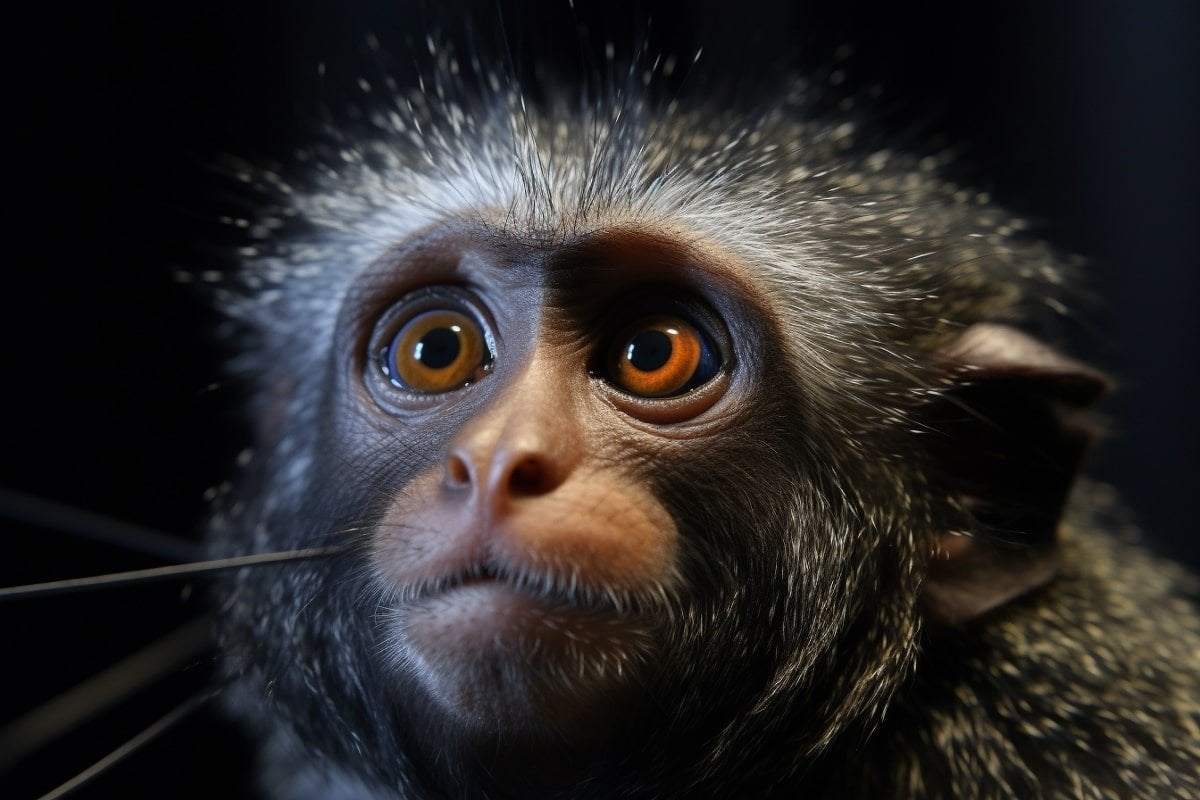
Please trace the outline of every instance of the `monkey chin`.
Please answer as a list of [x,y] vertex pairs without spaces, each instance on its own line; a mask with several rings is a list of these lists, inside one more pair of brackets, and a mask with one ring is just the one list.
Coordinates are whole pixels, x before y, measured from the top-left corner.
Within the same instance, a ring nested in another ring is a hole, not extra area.
[[470,735],[503,735],[534,741],[545,738],[575,741],[601,738],[619,722],[634,703],[637,669],[646,661],[651,641],[647,624],[624,616],[611,607],[585,605],[538,595],[503,580],[487,578],[450,587],[402,605],[389,616],[387,633],[394,670],[418,684],[445,721]]

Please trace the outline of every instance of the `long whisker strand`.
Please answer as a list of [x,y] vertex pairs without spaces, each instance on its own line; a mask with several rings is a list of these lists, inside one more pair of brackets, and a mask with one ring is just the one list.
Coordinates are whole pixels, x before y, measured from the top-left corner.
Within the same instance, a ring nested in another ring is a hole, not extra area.
[[82,787],[100,775],[164,733],[220,694],[221,689],[204,691],[188,699],[117,748],[69,780],[42,796],[38,800],[57,800]]
[[211,646],[210,636],[211,618],[207,617],[186,624],[41,705],[0,730],[0,772],[5,771],[48,743],[80,725],[92,717],[176,670]]
[[117,587],[218,572],[247,567],[333,556],[346,551],[349,545],[339,545],[265,553],[260,553],[144,569],[0,588],[0,602],[11,600],[29,599],[73,592]]

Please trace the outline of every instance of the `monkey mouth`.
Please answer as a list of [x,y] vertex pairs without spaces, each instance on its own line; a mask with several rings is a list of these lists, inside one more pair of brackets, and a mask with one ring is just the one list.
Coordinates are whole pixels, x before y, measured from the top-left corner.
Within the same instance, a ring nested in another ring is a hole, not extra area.
[[644,600],[626,591],[591,586],[580,580],[577,575],[561,576],[551,573],[512,568],[493,560],[479,562],[462,569],[429,579],[418,581],[405,587],[401,594],[405,605],[417,605],[435,598],[448,598],[467,590],[488,590],[498,593],[511,592],[537,605],[560,612],[590,613],[610,615],[623,618],[639,615],[646,604]]
[[618,610],[617,603],[577,588],[573,592],[555,580],[509,572],[492,564],[479,566],[419,584],[411,590],[411,600],[384,613],[381,644],[385,667],[421,687],[421,697],[458,724],[482,730],[531,731],[540,735],[548,730],[578,731],[602,725],[607,717],[628,705],[622,700],[635,684],[633,675],[648,662],[656,645],[650,621]]
[[481,563],[464,570],[415,584],[406,591],[407,599],[384,614],[385,655],[394,667],[427,680],[435,696],[456,707],[467,701],[445,699],[476,694],[479,686],[492,686],[497,696],[526,697],[530,692],[560,694],[550,676],[570,674],[581,677],[560,690],[575,697],[581,687],[622,683],[627,670],[652,648],[653,619],[637,614],[626,600],[551,576],[512,571],[494,563]]

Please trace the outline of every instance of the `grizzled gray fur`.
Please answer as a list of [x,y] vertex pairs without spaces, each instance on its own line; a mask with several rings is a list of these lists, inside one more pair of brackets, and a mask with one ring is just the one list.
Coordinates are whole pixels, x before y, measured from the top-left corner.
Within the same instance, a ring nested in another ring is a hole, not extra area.
[[[803,89],[750,116],[683,102],[659,105],[627,92],[536,107],[496,77],[486,99],[458,85],[447,62],[420,92],[394,95],[371,86],[373,134],[354,138],[332,131],[288,172],[246,168],[238,177],[272,198],[259,219],[233,222],[253,232],[238,276],[211,276],[241,352],[233,368],[250,378],[256,444],[244,453],[212,523],[211,548],[217,556],[336,545],[336,556],[244,571],[220,587],[220,639],[235,687],[230,705],[263,738],[263,784],[279,798],[570,797],[1200,797],[1200,617],[1186,595],[1197,587],[1180,570],[1143,552],[1109,489],[1071,480],[1090,435],[1085,411],[1101,390],[1101,377],[1061,356],[1027,356],[1041,323],[1060,313],[1072,269],[990,201],[941,178],[942,163],[877,148],[850,122],[811,118]],[[558,729],[542,738],[498,727],[483,736],[429,710],[412,675],[396,674],[382,626],[397,596],[369,564],[383,509],[440,451],[440,431],[405,425],[348,454],[338,429],[346,404],[346,309],[360,274],[428,231],[462,230],[491,247],[559,259],[612,230],[646,231],[725,263],[756,288],[757,322],[726,322],[751,382],[724,435],[681,457],[627,447],[630,475],[651,487],[679,529],[678,579],[649,587],[629,602],[648,634],[622,658],[639,698],[599,743]],[[934,596],[942,548],[966,539],[1000,567],[966,568],[966,582],[1046,570],[979,612],[960,612],[974,585]],[[974,329],[1022,352],[993,360],[959,344]]]

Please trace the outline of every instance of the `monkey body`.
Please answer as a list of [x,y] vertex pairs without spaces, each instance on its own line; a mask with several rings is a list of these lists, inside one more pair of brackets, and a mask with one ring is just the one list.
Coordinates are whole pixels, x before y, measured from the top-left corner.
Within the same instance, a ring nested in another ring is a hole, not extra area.
[[1134,534],[1109,489],[1085,485],[1075,499],[1084,512],[1068,516],[1062,532],[1063,550],[1059,575],[1041,591],[971,626],[926,643],[913,685],[890,711],[885,735],[851,757],[855,760],[876,752],[887,767],[863,782],[835,783],[842,796],[1110,797],[1131,796],[1187,797],[1195,792],[1197,696],[1196,670],[1173,668],[1195,657],[1195,609],[1178,591],[1189,582],[1177,567],[1154,558],[1129,543]]
[[800,95],[751,116],[652,106],[627,96],[532,111],[514,91],[483,104],[439,84],[375,115],[379,136],[314,149],[312,182],[296,186],[273,172],[247,172],[244,178],[283,199],[264,218],[240,279],[218,292],[244,333],[238,368],[254,375],[252,413],[259,441],[212,524],[216,554],[338,545],[335,557],[243,572],[223,587],[221,635],[239,712],[259,725],[272,757],[267,775],[281,797],[1064,796],[1189,796],[1200,790],[1200,626],[1179,572],[1114,539],[1103,490],[1085,488],[1067,500],[1089,433],[1084,412],[1105,387],[1102,377],[1015,330],[1053,312],[1069,272],[1047,248],[1020,235],[1021,223],[937,176],[937,164],[862,146],[852,124],[808,121]]

